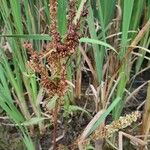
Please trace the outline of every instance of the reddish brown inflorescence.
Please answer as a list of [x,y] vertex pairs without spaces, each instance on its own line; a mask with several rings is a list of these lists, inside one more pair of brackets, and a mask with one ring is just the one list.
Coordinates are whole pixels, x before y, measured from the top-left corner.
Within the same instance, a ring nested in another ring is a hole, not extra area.
[[[79,35],[78,34],[79,24],[75,25],[74,23],[73,25],[73,19],[75,16],[76,10],[75,5],[75,1],[70,0],[68,14],[68,31],[65,39],[63,43],[61,37],[57,29],[57,0],[50,0],[50,11],[51,21],[50,30],[50,34],[52,38],[51,42],[48,43],[45,51],[40,51],[39,53],[33,49],[31,44],[30,43],[26,43],[25,42],[24,47],[28,49],[30,57],[30,59],[28,63],[28,66],[34,71],[39,74],[41,86],[46,90],[50,97],[54,96],[56,94],[63,97],[67,90],[68,84],[67,86],[66,77],[66,69],[65,62],[66,58],[73,54],[78,44]],[[42,63],[45,62],[42,60],[46,60],[46,63]]]

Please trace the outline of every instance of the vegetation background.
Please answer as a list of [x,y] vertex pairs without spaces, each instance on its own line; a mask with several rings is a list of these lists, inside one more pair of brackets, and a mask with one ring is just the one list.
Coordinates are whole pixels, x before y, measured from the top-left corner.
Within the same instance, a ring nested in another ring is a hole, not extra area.
[[[149,75],[150,63],[149,51],[150,39],[150,0],[83,0],[45,0],[41,1],[37,0],[0,0],[0,114],[2,139],[0,137],[0,149],[26,149],[30,150],[45,149],[75,149],[77,146],[80,150],[85,149],[99,149],[106,146],[110,149],[117,149],[122,150],[124,146],[127,149],[131,148],[148,149],[150,122],[150,79]],[[11,129],[20,138],[16,138],[10,134],[10,138],[19,139],[18,147],[8,146],[6,141],[9,139],[3,131]],[[130,123],[137,121],[138,118],[138,123],[133,125]],[[126,145],[129,141],[138,144],[130,144]],[[126,136],[124,141],[122,136]],[[62,74],[63,67],[65,70]],[[92,141],[96,141],[94,145]],[[55,67],[52,66],[53,62]]]

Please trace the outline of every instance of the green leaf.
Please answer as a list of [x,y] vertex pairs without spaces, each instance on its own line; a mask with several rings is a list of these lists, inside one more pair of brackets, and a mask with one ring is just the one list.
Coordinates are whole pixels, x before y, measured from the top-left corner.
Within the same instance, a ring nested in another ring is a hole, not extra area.
[[134,0],[124,0],[123,3],[124,1],[123,15],[122,26],[122,30],[121,45],[121,49],[119,53],[119,58],[121,59],[123,58],[125,54],[127,49],[125,48],[127,47],[129,43],[128,42],[129,37],[128,36],[129,27],[131,23],[131,19],[132,11],[134,6],[133,3],[134,5]]
[[[96,44],[92,44],[94,57],[95,64],[97,76],[98,76],[98,83],[99,83],[103,80],[103,76],[102,71],[99,71],[102,70],[103,66],[104,58],[106,52],[104,47],[100,47],[100,46]],[[89,30],[90,36],[92,39],[98,40],[98,38],[95,26],[95,21],[94,10],[93,10],[91,5],[90,2],[88,2],[89,8],[88,7],[89,15],[87,17],[87,21]],[[101,49],[104,48],[104,49],[102,52]]]
[[4,35],[0,35],[0,37],[4,37],[15,38],[22,38],[27,39],[40,40],[51,40],[51,37],[47,34],[16,34],[8,35],[10,34],[6,34]]
[[56,104],[56,102],[59,97],[60,96],[56,95],[54,97],[50,99],[50,101],[47,105],[47,106],[49,109],[50,110],[54,108]]
[[74,105],[69,105],[68,111],[69,110],[71,112],[81,111],[86,113],[87,114],[91,117],[90,113],[88,112],[84,109],[78,106]]
[[100,126],[102,122],[104,122],[105,119],[115,107],[119,102],[121,99],[120,97],[117,97],[111,104],[107,109],[100,117],[97,121],[93,126],[89,132],[89,134],[87,135],[89,135],[94,131]]
[[44,120],[45,119],[47,118],[39,117],[33,117],[35,118],[31,118],[30,120],[25,121],[22,123],[21,124],[21,125],[26,126],[28,126],[38,124]]
[[58,20],[58,31],[60,32],[61,36],[64,36],[65,32],[66,34],[67,28],[67,16],[66,18],[67,14],[67,9],[66,11],[67,5],[67,1],[65,0],[58,0],[58,18],[57,16]]
[[114,49],[116,48],[114,48],[110,45],[102,41],[94,39],[86,38],[82,38],[78,41],[80,42],[83,43],[81,42],[88,43],[97,44],[103,46],[104,46],[111,49],[117,53],[118,52]]

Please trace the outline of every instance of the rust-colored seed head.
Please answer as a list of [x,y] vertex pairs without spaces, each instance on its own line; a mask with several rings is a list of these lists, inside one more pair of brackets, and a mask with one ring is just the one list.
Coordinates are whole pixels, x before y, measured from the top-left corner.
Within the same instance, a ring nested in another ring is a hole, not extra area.
[[77,46],[78,46],[78,44],[79,34],[78,36],[79,22],[76,26],[72,23],[75,16],[76,10],[76,2],[73,0],[69,0],[68,19],[68,29],[66,37],[63,43],[61,39],[59,32],[57,30],[57,0],[50,0],[50,15],[51,17],[50,32],[52,39],[52,41],[47,44],[45,50],[46,51],[40,51],[39,53],[34,50],[33,49],[31,44],[30,43],[26,43],[25,42],[24,47],[28,49],[30,57],[30,61],[28,62],[28,66],[30,66],[33,70],[39,74],[41,86],[49,93],[50,97],[55,96],[53,95],[57,94],[61,97],[65,95],[66,92],[68,87],[66,74],[66,67],[64,64],[66,58],[74,53]]
[[51,20],[50,29],[50,33],[52,37],[53,48],[56,48],[58,42],[59,44],[61,40],[61,39],[60,35],[57,30],[57,0],[50,0],[50,12]]

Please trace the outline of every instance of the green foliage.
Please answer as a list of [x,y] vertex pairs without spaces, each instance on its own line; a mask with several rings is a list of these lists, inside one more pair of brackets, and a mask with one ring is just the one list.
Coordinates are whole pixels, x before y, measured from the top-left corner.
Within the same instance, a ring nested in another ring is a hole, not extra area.
[[103,46],[104,46],[111,49],[117,53],[117,51],[110,45],[102,41],[93,39],[86,38],[82,38],[78,41],[82,42],[87,43],[97,44]]
[[110,113],[116,106],[119,102],[121,99],[120,97],[117,97],[111,104],[103,114],[98,118],[96,122],[93,126],[88,134],[89,135],[94,131],[104,122],[106,118]]

